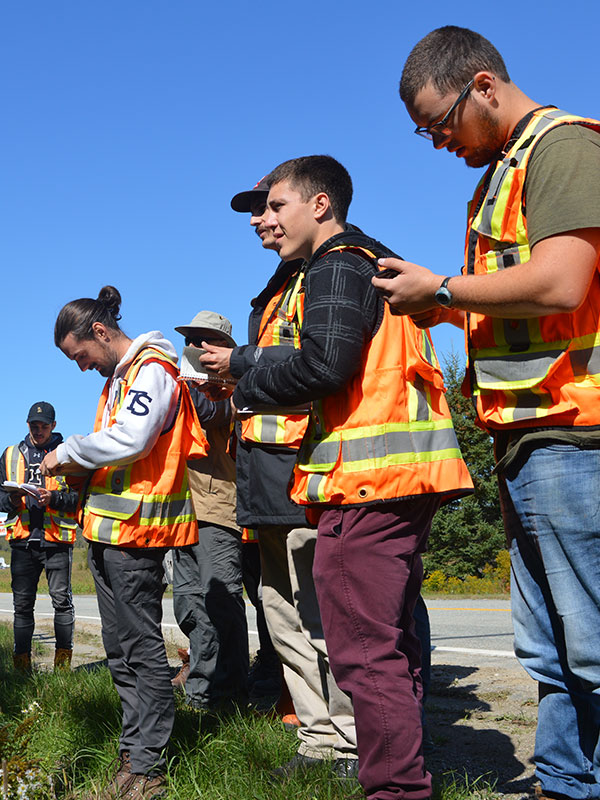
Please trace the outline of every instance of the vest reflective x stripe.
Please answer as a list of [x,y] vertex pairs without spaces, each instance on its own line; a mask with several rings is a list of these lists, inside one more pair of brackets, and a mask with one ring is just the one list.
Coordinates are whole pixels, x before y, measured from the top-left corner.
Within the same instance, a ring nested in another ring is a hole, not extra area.
[[[287,346],[300,349],[300,331],[303,320],[304,300],[304,273],[300,272],[289,279],[273,297],[263,313],[257,345],[261,347],[278,346]],[[305,434],[308,423],[308,414],[280,413],[266,414],[262,413],[251,416],[241,422],[241,438],[246,441],[274,445],[279,445],[294,449],[298,448]]]
[[[381,325],[365,350],[361,369],[340,392],[313,403],[309,432],[300,450],[295,470],[291,499],[300,504],[355,505],[431,493],[444,493],[453,498],[472,490],[472,482],[461,456],[444,395],[442,375],[428,331],[417,329],[409,318],[391,315],[386,305]],[[370,260],[376,257],[369,251],[352,246],[334,248],[359,251]]]
[[[66,543],[74,543],[76,536],[77,525],[75,512],[58,511],[46,506],[43,519],[44,537],[47,541]],[[6,521],[7,539],[24,539],[30,535],[30,514],[24,496],[21,500],[22,506],[14,515],[8,517]],[[24,455],[16,445],[7,448],[6,455],[5,472],[8,480],[20,483],[25,483],[26,464]],[[50,491],[70,491],[63,476],[44,478],[44,487]]]
[[[164,547],[181,546],[197,542],[197,524],[188,483],[186,461],[206,455],[207,443],[199,423],[185,382],[179,382],[180,399],[177,414],[169,430],[162,433],[148,455],[127,466],[105,467],[95,471],[89,486],[85,509],[84,536],[89,539],[122,546],[145,547]],[[136,356],[123,380],[116,402],[110,412],[108,424],[112,425],[141,367],[152,362],[158,362],[176,378],[178,371],[172,360],[161,351],[146,347]],[[99,404],[94,430],[101,429],[110,385],[108,380]]]
[[[600,422],[600,274],[597,269],[582,307],[570,314],[556,314],[527,319],[492,318],[472,313],[468,315],[467,330],[472,390],[480,419],[491,427],[510,426],[523,427],[552,424],[563,425],[591,425]],[[529,160],[542,136],[559,125],[572,124],[586,125],[600,132],[600,122],[574,116],[556,109],[540,109],[534,113],[505,157],[490,168],[478,187],[470,206],[466,253],[467,272],[471,274],[491,273],[529,260],[530,256],[523,193]]]

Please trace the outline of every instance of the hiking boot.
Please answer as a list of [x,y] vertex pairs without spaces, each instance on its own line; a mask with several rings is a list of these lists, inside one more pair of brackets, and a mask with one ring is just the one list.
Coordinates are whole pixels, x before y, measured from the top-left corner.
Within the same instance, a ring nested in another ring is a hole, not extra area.
[[54,671],[70,671],[73,649],[58,648],[55,650],[54,661]]
[[190,657],[188,651],[182,648],[178,648],[178,654],[181,659],[182,663],[181,667],[171,682],[174,688],[184,688],[186,682],[190,671]]
[[165,796],[167,791],[167,786],[165,774],[159,774],[154,776],[131,773],[130,778],[132,779],[128,786],[120,796],[124,800],[150,800],[156,798],[161,798]]
[[22,673],[31,674],[32,671],[31,654],[32,653],[29,652],[25,653],[13,653],[13,663],[14,669]]
[[97,791],[94,795],[90,796],[90,800],[120,800],[123,796],[122,792],[129,784],[132,775],[131,771],[130,756],[129,751],[122,751],[114,762],[114,775],[108,784],[101,790]]
[[358,779],[358,774],[359,764],[358,759],[342,758],[336,758],[333,763],[331,772],[336,778],[344,780]]
[[320,759],[296,753],[289,761],[279,767],[272,770],[269,774],[270,778],[275,781],[279,781],[287,779],[296,773],[300,773],[305,772],[324,763],[323,759]]
[[561,793],[553,792],[547,792],[543,790],[540,784],[536,784],[534,788],[534,792],[535,800],[571,800],[570,796]]
[[248,686],[251,699],[258,699],[266,696],[279,695],[281,688],[281,665],[276,655],[269,659],[262,658],[259,652],[254,659],[250,667],[248,674]]

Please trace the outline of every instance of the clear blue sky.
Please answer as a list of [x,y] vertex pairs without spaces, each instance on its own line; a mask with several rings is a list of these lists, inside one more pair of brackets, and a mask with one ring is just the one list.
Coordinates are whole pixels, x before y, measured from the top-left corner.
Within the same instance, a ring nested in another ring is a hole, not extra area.
[[[3,280],[2,328],[4,363],[0,447],[21,439],[28,406],[42,398],[55,404],[61,433],[89,433],[103,380],[96,372],[83,374],[53,346],[53,324],[62,304],[81,296],[96,296],[102,284],[114,284],[123,294],[123,327],[128,336],[159,328],[180,347],[181,339],[172,329],[205,308],[230,316],[238,342],[245,342],[248,304],[276,267],[276,256],[261,249],[244,216],[229,208],[230,196],[251,186],[281,160],[301,155],[328,152],[346,165],[354,180],[355,194],[349,219],[408,258],[445,274],[457,273],[462,263],[465,205],[480,174],[418,137],[398,97],[397,86],[406,54],[423,35],[442,24],[468,25],[491,39],[505,57],[512,79],[535,100],[598,118],[598,5],[585,1],[510,4],[380,2],[205,2],[198,0],[5,0],[0,11],[0,72],[2,80],[0,251]],[[440,357],[451,348],[462,349],[461,333],[445,326],[434,333]]]

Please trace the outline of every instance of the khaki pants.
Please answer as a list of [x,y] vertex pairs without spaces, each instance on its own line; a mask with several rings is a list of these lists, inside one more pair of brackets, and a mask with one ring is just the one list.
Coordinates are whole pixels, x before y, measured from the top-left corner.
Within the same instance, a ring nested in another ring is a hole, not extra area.
[[316,529],[267,526],[259,529],[263,588],[263,605],[268,628],[276,651],[284,666],[284,675],[301,725],[298,731],[300,742],[299,753],[316,758],[357,758],[352,702],[337,686],[330,669],[312,573],[312,569],[317,533]]

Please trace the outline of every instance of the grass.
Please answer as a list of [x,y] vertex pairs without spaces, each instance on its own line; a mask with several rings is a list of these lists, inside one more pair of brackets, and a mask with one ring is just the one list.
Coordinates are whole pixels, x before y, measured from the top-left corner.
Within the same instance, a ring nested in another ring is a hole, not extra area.
[[[12,637],[9,625],[0,624],[0,756],[4,773],[0,796],[9,800],[79,800],[106,782],[117,752],[120,717],[119,702],[107,668],[88,671],[81,668],[71,673],[40,672],[28,677],[13,672],[11,660]],[[278,719],[243,713],[222,717],[203,714],[189,709],[178,695],[175,724],[168,755],[169,790],[166,800],[318,800],[347,800],[364,796],[357,782],[342,782],[331,778],[327,764],[308,774],[277,784],[270,783],[268,771],[290,759],[298,746],[295,734],[286,732]],[[487,800],[495,797],[493,785],[482,778],[473,781],[455,774],[434,776],[434,800]]]

